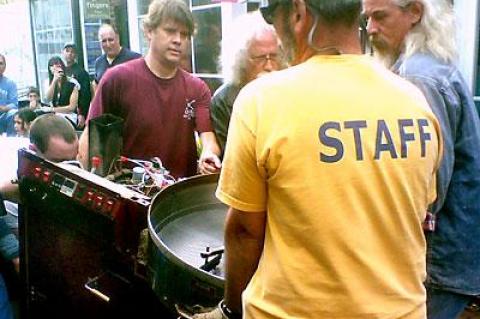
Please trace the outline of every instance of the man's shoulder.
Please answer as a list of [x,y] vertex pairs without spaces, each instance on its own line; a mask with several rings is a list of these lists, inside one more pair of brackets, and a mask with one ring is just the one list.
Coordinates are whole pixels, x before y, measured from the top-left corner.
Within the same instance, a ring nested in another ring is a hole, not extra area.
[[117,80],[121,80],[130,81],[136,78],[140,75],[144,73],[144,59],[137,59],[133,60],[120,64],[116,65],[113,67],[109,68],[102,78],[105,78],[105,81]]
[[122,48],[119,54],[113,63],[116,64],[124,63],[124,62],[140,58],[142,56],[141,54],[131,50],[127,48],[122,47]]
[[182,79],[183,78],[186,85],[193,88],[194,89],[200,89],[198,90],[208,89],[208,85],[200,78],[180,68],[178,69],[179,75]]
[[449,78],[454,74],[458,73],[458,70],[454,64],[445,62],[437,58],[430,54],[418,53],[410,56],[404,59],[398,69],[400,75],[404,77],[422,77],[427,78],[433,80],[438,80],[444,78]]

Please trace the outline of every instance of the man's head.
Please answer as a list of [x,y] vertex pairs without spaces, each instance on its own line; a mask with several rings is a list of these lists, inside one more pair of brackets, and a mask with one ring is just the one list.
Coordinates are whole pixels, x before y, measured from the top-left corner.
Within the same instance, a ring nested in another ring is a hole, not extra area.
[[227,81],[234,83],[241,86],[266,73],[280,69],[284,67],[283,56],[279,46],[279,41],[276,35],[274,28],[266,23],[258,12],[243,15],[236,19],[227,32],[227,36],[222,39],[222,51],[221,58],[222,70]]
[[4,73],[6,68],[6,60],[4,55],[2,54],[0,54],[0,76],[3,76]]
[[66,66],[70,67],[71,66],[75,63],[77,55],[75,43],[66,43],[64,46],[62,53],[64,61],[65,61],[66,65]]
[[152,57],[163,65],[178,66],[186,49],[187,44],[194,31],[194,27],[193,16],[185,2],[181,0],[154,0],[149,6],[148,12],[143,22],[145,35],[150,44],[149,53]]
[[38,88],[34,87],[29,87],[28,92],[28,98],[31,103],[40,101],[40,92]]
[[454,17],[452,7],[448,0],[363,0],[364,15],[368,19],[367,28],[375,53],[387,66],[391,66],[403,52],[407,57],[417,52],[429,53],[446,62],[452,62],[455,56],[455,40]]
[[77,135],[72,125],[65,118],[52,114],[47,114],[39,117],[33,121],[30,130],[30,141],[35,151],[41,156],[48,160],[55,162],[59,162],[67,160],[75,160],[78,152],[78,140]]
[[335,54],[343,52],[352,53],[357,53],[359,47],[358,32],[359,15],[361,10],[361,0],[269,0],[268,5],[261,8],[261,12],[266,22],[274,25],[276,31],[282,43],[287,60],[293,65],[304,61],[315,54]]
[[119,54],[121,50],[119,33],[115,26],[108,24],[103,24],[99,29],[98,33],[98,37],[103,51],[109,59],[113,59]]

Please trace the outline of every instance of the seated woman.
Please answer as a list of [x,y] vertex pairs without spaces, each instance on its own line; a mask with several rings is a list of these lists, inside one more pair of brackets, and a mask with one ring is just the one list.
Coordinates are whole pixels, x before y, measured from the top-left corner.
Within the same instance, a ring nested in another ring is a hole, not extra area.
[[34,110],[33,110],[29,108],[24,108],[15,114],[14,119],[14,126],[16,133],[18,137],[24,137],[28,138],[29,136],[29,132],[31,123],[37,116],[37,115]]
[[77,123],[77,115],[78,97],[80,86],[78,82],[74,78],[66,76],[65,71],[65,65],[59,56],[54,56],[48,61],[49,85],[46,95],[46,99],[51,103],[52,107],[51,111],[66,118],[71,121],[75,127]]

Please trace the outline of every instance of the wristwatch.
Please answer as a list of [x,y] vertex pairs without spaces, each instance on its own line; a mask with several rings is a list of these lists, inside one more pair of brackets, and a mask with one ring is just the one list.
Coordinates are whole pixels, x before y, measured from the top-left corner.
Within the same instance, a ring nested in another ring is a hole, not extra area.
[[228,307],[225,303],[223,299],[222,299],[219,304],[219,307],[224,317],[228,318],[229,319],[240,319],[242,318],[242,314],[237,312],[235,312]]

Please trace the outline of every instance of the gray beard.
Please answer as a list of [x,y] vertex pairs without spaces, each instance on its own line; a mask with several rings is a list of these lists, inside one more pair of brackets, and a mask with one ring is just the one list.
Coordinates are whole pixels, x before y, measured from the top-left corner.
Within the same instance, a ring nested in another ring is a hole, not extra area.
[[395,63],[397,59],[397,58],[390,54],[376,50],[375,51],[375,47],[373,47],[374,49],[374,57],[387,68],[389,69],[393,68],[392,67]]

